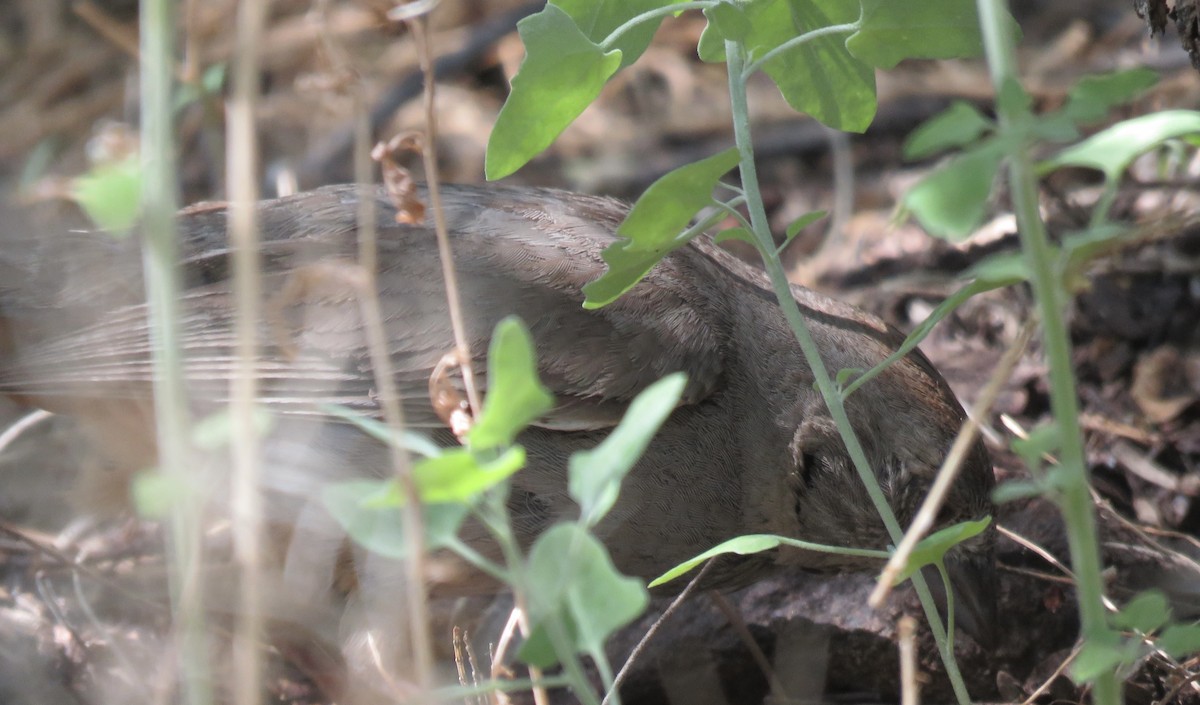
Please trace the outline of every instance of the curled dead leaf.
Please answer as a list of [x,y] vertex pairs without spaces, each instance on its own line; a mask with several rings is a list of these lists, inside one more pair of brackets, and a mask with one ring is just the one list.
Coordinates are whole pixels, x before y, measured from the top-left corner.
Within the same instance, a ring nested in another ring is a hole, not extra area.
[[1154,423],[1164,423],[1175,418],[1197,400],[1198,394],[1188,380],[1184,357],[1175,346],[1164,345],[1141,356],[1134,368],[1133,380],[1130,391],[1134,400],[1145,415]]

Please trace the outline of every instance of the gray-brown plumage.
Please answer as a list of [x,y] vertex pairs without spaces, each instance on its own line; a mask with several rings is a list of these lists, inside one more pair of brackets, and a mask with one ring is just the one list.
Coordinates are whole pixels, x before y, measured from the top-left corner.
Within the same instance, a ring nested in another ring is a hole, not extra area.
[[[662,375],[681,369],[689,375],[684,398],[625,482],[614,510],[597,528],[621,570],[648,578],[730,537],[747,533],[776,533],[822,543],[883,549],[890,543],[813,384],[812,376],[762,274],[701,239],[672,253],[632,290],[609,307],[587,312],[579,289],[605,271],[600,255],[627,209],[613,200],[530,188],[448,186],[442,191],[477,370],[482,374],[489,335],[499,319],[519,314],[535,337],[541,377],[555,395],[558,406],[519,439],[529,452],[529,465],[514,478],[511,504],[520,534],[526,538],[575,510],[564,487],[567,457],[602,440],[637,393]],[[10,269],[0,296],[13,347],[0,370],[0,389],[46,407],[75,415],[99,431],[127,454],[152,453],[152,426],[146,421],[151,368],[136,246],[88,232],[2,255]],[[353,289],[336,269],[357,256],[356,187],[342,185],[260,203],[266,319],[261,331],[261,400],[293,427],[328,402],[376,413],[375,385]],[[915,351],[851,396],[846,407],[881,484],[901,523],[909,522],[965,415],[945,382],[922,355]],[[376,199],[380,268],[378,283],[389,350],[408,425],[430,431],[441,443],[453,442],[427,400],[430,371],[453,344],[432,227],[395,224],[394,210],[381,190]],[[185,277],[183,341],[191,390],[200,403],[220,402],[227,393],[233,341],[225,209],[196,207],[179,216]],[[311,432],[279,438],[269,449],[269,464],[290,470],[268,474],[268,484],[283,494],[303,498],[325,479],[387,473],[389,466],[384,448],[352,427],[328,423]],[[895,349],[903,337],[880,320],[801,287],[792,288],[830,370],[871,367]],[[940,518],[942,524],[977,518],[991,511],[992,472],[987,453],[977,442]],[[855,570],[869,565],[864,559],[787,550],[722,563],[720,581],[744,584],[777,563],[813,570]],[[951,560],[961,585],[986,586],[991,572],[991,538],[986,535],[957,549]],[[93,271],[66,257],[77,252],[103,264]],[[987,599],[979,592],[966,600],[985,614]]]

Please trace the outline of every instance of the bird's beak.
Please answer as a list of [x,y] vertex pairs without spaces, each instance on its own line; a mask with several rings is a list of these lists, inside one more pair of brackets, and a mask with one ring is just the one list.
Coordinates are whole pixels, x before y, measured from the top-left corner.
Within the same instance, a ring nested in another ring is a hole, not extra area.
[[[953,551],[944,560],[954,594],[955,625],[959,627],[982,647],[989,648],[995,644],[997,637],[997,587],[995,566],[990,556],[962,556]],[[922,571],[930,587],[943,619],[947,619],[947,605],[945,583],[936,568],[928,567]]]

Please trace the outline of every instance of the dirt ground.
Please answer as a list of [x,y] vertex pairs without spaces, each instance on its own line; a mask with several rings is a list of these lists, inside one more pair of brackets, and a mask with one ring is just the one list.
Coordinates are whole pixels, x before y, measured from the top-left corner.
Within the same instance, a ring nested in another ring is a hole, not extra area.
[[[1091,262],[1071,307],[1071,333],[1110,596],[1117,601],[1152,585],[1169,595],[1176,620],[1200,618],[1200,164],[1193,157],[1183,179],[1162,180],[1151,163],[1138,163],[1117,197],[1115,218],[1144,225],[1136,236]],[[77,483],[94,458],[67,418],[41,423],[0,452],[0,703],[147,702],[162,695],[168,675],[140,660],[167,639],[157,530],[115,514],[102,482]],[[805,230],[785,253],[795,281],[863,307],[909,331],[958,285],[960,274],[987,255],[1019,248],[1006,194],[998,189],[988,225],[961,244],[936,240],[896,212],[897,199],[936,163],[904,161],[900,147],[909,131],[959,98],[988,108],[991,82],[980,61],[908,62],[878,77],[880,112],[863,135],[839,135],[790,110],[766,80],[752,84],[751,101],[760,176],[776,233],[801,213],[822,208],[834,214]],[[896,702],[899,692],[895,626],[899,614],[916,611],[914,598],[903,591],[878,613],[864,606],[871,577],[790,575],[764,581],[728,596],[747,627],[741,634],[714,600],[696,597],[653,640],[624,691],[625,703]],[[22,0],[0,5],[0,178],[11,208],[33,209],[43,218],[84,226],[81,216],[61,198],[70,179],[86,171],[90,152],[119,148],[136,131],[136,1]],[[259,120],[265,195],[287,183],[301,189],[349,180],[356,92],[363,92],[377,139],[423,127],[412,37],[382,20],[384,2],[276,1],[264,40],[263,98]],[[551,149],[509,180],[513,183],[552,186],[633,199],[660,174],[731,144],[724,67],[702,64],[693,55],[703,18],[689,15],[666,22],[646,56],[617,78]],[[1078,627],[1065,537],[1055,508],[1035,498],[1000,507],[1000,640],[985,650],[963,636],[959,656],[973,696],[982,701],[1083,702],[1088,695],[1061,673],[1072,654]],[[1039,109],[1053,109],[1080,76],[1140,65],[1159,71],[1159,85],[1111,115],[1112,121],[1161,109],[1200,109],[1200,78],[1173,33],[1152,40],[1127,2],[1115,0],[1015,3],[1023,31],[1022,70]],[[441,71],[437,90],[438,154],[445,182],[480,182],[487,136],[523,52],[512,26],[535,7],[519,0],[445,0],[435,15],[433,41]],[[1031,313],[1031,295],[1021,286],[975,297],[938,327],[921,346],[969,408]],[[1009,443],[1048,418],[1047,372],[1035,339],[983,424],[1000,482],[1028,475]],[[186,100],[179,113],[182,202],[221,199],[224,189],[221,95]],[[231,57],[233,0],[190,3],[182,78],[195,80]],[[1127,679],[1126,701],[1137,704],[1200,703],[1200,662],[1150,654]],[[271,657],[270,699],[290,703],[327,702],[313,655],[282,651]],[[1046,185],[1042,203],[1053,238],[1078,227],[1096,190],[1089,174],[1071,173]],[[932,642],[924,639],[920,659],[926,703],[952,699]],[[613,656],[620,664],[662,605],[614,639]],[[29,411],[0,399],[0,417],[11,423]],[[747,632],[775,673],[770,681],[747,643]]]

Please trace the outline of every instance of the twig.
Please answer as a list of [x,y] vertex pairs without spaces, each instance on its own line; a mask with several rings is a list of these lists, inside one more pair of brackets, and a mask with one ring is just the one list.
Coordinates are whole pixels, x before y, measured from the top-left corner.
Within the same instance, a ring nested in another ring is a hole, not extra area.
[[[469,633],[464,633],[463,640],[468,663],[470,667],[471,685],[477,689],[480,685],[480,668],[471,642]],[[484,703],[482,696],[479,699],[481,705]]]
[[55,415],[51,412],[39,409],[29,413],[12,424],[0,434],[0,453],[7,449],[8,446],[27,430],[41,422]]
[[521,611],[519,607],[514,607],[511,611],[499,638],[494,651],[491,655],[492,667],[492,677],[495,677],[495,670],[498,664],[502,663],[507,657],[508,649],[516,633],[517,626],[522,619]]
[[1112,508],[1110,503],[1100,498],[1093,489],[1093,499],[1098,509],[1115,520],[1138,537],[1149,546],[1158,551],[1164,556],[1168,556],[1174,564],[1188,569],[1200,577],[1200,562],[1184,553],[1174,550],[1151,537],[1145,528],[1126,518]]
[[1178,477],[1170,472],[1125,441],[1121,440],[1113,444],[1111,451],[1114,458],[1130,472],[1142,480],[1172,492],[1176,492],[1190,496],[1200,495],[1200,484],[1195,477]]
[[1023,701],[1021,705],[1032,705],[1051,685],[1058,677],[1060,677],[1079,654],[1083,647],[1083,643],[1077,643],[1071,652],[1047,679],[1031,694]]
[[611,694],[617,692],[630,671],[632,666],[643,653],[652,639],[661,629],[663,625],[678,609],[704,579],[714,562],[709,560],[701,569],[652,625],[631,652],[614,679],[611,689],[602,702],[602,705],[608,705]]
[[[72,586],[77,604],[84,617],[98,633],[105,635],[108,650],[112,652],[115,659],[120,662],[122,669],[127,673],[136,673],[140,670],[135,666],[125,645],[118,639],[114,638],[111,627],[101,622],[84,590],[80,577],[83,571],[72,571],[71,576]],[[149,693],[144,687],[144,683],[138,682],[134,687],[138,688],[143,696],[149,701]]]
[[1028,577],[1045,582],[1061,585],[1073,586],[1073,581],[1067,577],[1038,570],[1005,564],[1001,563],[999,566],[1000,570],[1014,574]]
[[1162,698],[1152,703],[1152,705],[1166,705],[1172,701],[1181,691],[1185,687],[1189,685],[1193,685],[1200,680],[1200,670],[1191,673],[1185,678],[1180,679]]
[[1008,538],[1019,545],[1035,553],[1061,572],[1073,582],[1076,579],[1074,573],[1056,557],[1046,549],[1037,544],[1031,540],[1001,525],[997,525],[997,530],[999,534]]
[[774,699],[789,702],[783,684],[779,679],[773,667],[747,627],[744,620],[738,610],[719,592],[714,590],[708,593],[710,598],[722,613],[740,639],[747,648],[751,656],[769,684],[769,691]]
[[78,632],[66,615],[57,594],[46,580],[44,573],[39,570],[34,579],[36,591],[42,602],[56,620],[70,636],[72,640],[84,654],[84,661],[91,660],[91,651],[87,643]]
[[466,395],[473,416],[477,416],[481,409],[473,372],[473,362],[466,332],[455,266],[441,200],[436,152],[437,126],[434,97],[436,78],[433,67],[432,53],[425,21],[425,15],[421,14],[406,20],[416,39],[421,67],[425,77],[423,98],[426,127],[425,147],[422,151],[428,193],[432,210],[450,317],[458,360],[462,373]]
[[[1069,568],[1043,547],[1007,528],[999,526],[997,528],[999,533],[1022,546],[1034,552],[1060,571],[1070,579],[1072,584],[1078,587],[1078,581],[1076,575]],[[1109,611],[1116,612],[1118,607],[1106,596],[1102,597],[1103,606]]]
[[900,618],[898,625],[898,632],[901,678],[901,705],[919,705],[919,684],[917,678],[915,637],[916,621],[910,616],[906,615]]
[[139,51],[137,34],[128,27],[109,16],[105,11],[90,0],[79,0],[71,6],[72,11],[98,34],[129,56],[136,60],[139,56]]
[[[473,654],[470,650],[468,639],[466,632],[458,626],[454,626],[452,630],[452,641],[457,677],[461,686],[465,688],[479,688],[478,675]],[[482,695],[475,693],[465,698],[467,705],[483,705]]]
[[0,534],[7,534],[37,552],[48,556],[63,567],[68,569],[73,573],[82,575],[120,593],[127,598],[159,611],[164,614],[169,614],[169,608],[161,603],[147,597],[139,592],[134,591],[117,581],[101,573],[94,568],[68,556],[46,541],[35,537],[28,531],[0,520]]

